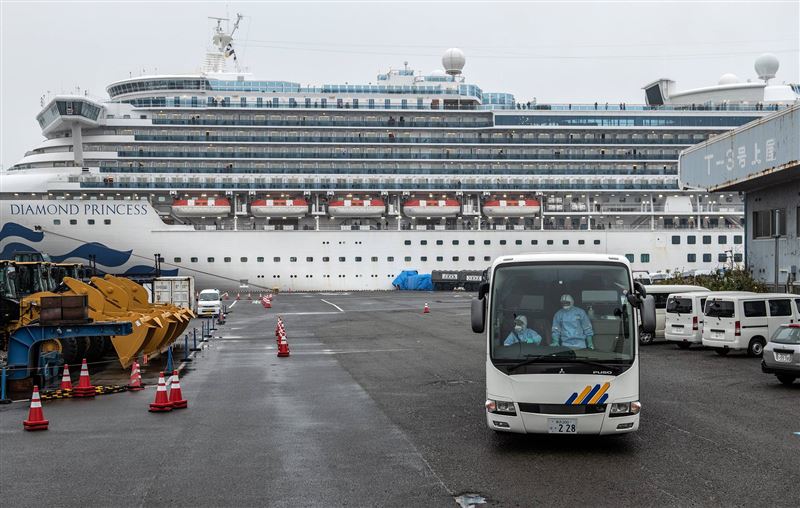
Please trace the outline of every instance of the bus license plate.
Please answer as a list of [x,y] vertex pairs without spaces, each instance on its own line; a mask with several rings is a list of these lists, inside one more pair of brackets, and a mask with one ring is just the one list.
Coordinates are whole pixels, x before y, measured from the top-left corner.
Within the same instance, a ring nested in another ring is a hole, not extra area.
[[577,419],[560,419],[548,418],[549,433],[564,434],[572,434],[576,433]]
[[776,362],[786,363],[790,363],[792,360],[792,356],[794,356],[790,353],[779,353],[775,352],[774,354]]

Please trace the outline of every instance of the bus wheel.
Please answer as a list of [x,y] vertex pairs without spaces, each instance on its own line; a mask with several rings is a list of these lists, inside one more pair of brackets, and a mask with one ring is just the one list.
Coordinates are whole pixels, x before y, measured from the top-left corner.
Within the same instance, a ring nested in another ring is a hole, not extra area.
[[691,345],[691,343],[685,342],[678,342],[676,343],[678,348],[684,350],[689,349]]
[[653,335],[648,333],[642,333],[640,336],[640,344],[644,345],[651,344],[653,341]]
[[725,348],[715,348],[714,350],[716,354],[720,355],[721,356],[726,356],[730,351],[729,349]]
[[777,379],[783,384],[788,386],[793,384],[796,378],[795,376],[789,375],[783,375],[780,374],[776,375]]
[[755,357],[761,357],[763,353],[764,347],[766,343],[763,338],[759,337],[755,337],[750,341],[747,352],[748,356]]

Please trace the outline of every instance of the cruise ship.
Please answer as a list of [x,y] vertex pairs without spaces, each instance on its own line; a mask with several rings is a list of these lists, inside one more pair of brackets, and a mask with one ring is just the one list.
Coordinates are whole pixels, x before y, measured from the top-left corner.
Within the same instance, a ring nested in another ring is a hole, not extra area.
[[422,74],[407,67],[391,69],[370,83],[306,86],[290,81],[259,80],[241,69],[234,38],[238,20],[214,26],[211,45],[198,73],[132,77],[109,84],[105,100],[78,93],[44,97],[37,118],[45,139],[0,176],[0,260],[23,250],[47,253],[52,260],[90,262],[101,272],[132,275],[152,274],[157,260],[163,275],[193,275],[199,287],[304,290],[388,290],[401,270],[484,270],[496,256],[526,252],[605,252],[627,257],[637,271],[708,270],[741,264],[744,250],[743,205],[739,196],[684,189],[678,179],[678,154],[682,149],[749,122],[798,100],[797,85],[770,85],[779,63],[768,54],[756,61],[757,82],[725,74],[715,86],[678,92],[673,81],[662,78],[644,87],[645,104],[542,104],[502,92],[487,92],[466,80],[464,52],[452,47],[444,53],[441,69]]

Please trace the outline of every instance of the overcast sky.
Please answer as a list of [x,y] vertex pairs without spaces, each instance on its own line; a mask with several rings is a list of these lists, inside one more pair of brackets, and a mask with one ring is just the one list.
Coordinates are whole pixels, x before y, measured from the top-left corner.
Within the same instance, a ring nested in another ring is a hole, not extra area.
[[107,98],[105,87],[111,82],[143,73],[185,73],[197,71],[210,38],[212,24],[206,17],[245,14],[237,39],[237,54],[256,78],[299,82],[305,84],[374,83],[377,72],[409,62],[410,67],[427,72],[441,67],[441,55],[447,47],[461,47],[466,55],[465,77],[486,91],[507,91],[524,101],[535,97],[540,102],[644,102],[642,86],[662,76],[676,80],[678,90],[715,84],[721,75],[731,71],[743,79],[756,78],[752,62],[762,52],[776,53],[781,63],[775,82],[800,82],[800,1],[774,2],[530,2],[279,2],[174,2],[0,2],[0,59],[1,103],[0,162],[4,168],[14,163],[43,138],[35,118],[40,109],[39,99],[45,92],[70,92],[78,86],[96,96]]

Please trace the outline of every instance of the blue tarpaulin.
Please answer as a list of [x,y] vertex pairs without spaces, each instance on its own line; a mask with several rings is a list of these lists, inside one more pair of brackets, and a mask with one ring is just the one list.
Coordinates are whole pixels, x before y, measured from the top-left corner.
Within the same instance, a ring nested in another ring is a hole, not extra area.
[[401,290],[406,290],[429,291],[433,290],[430,274],[418,274],[418,272],[414,270],[407,270],[401,272],[392,282],[393,286]]

